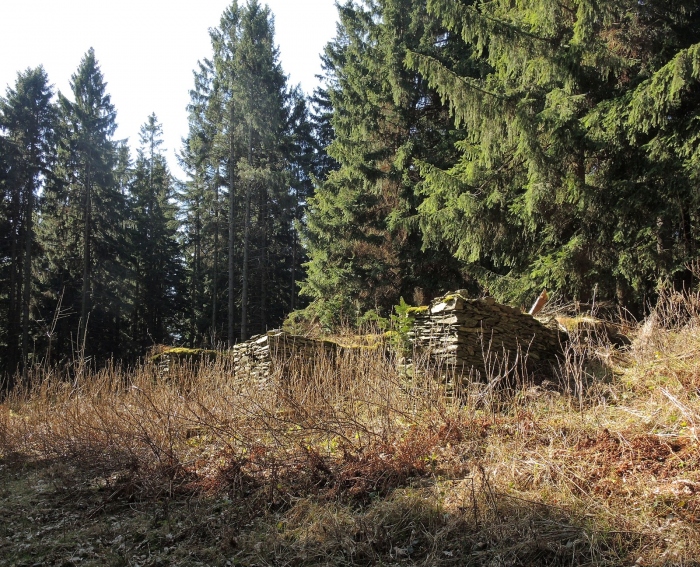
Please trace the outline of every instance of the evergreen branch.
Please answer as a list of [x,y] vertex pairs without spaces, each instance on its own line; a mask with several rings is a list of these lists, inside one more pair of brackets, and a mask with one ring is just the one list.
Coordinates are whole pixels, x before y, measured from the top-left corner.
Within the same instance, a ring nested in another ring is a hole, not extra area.
[[433,184],[438,183],[441,188],[446,188],[455,195],[466,195],[469,199],[474,199],[478,192],[471,191],[472,187],[465,183],[454,175],[422,160],[415,159],[414,162],[418,167],[423,178],[431,186],[429,190],[424,190],[427,195],[436,192]]
[[481,24],[478,32],[485,36],[496,34],[508,37],[515,35],[551,45],[556,41],[557,37],[544,37],[525,30],[513,24],[478,11],[474,6],[465,6],[451,0],[428,0],[428,11],[442,20],[448,28],[454,31],[462,30],[462,39],[469,44],[472,39],[466,35],[470,31],[472,36],[477,35],[473,26]]
[[428,78],[429,86],[438,90],[438,94],[443,96],[441,90],[446,93],[451,90],[446,87],[441,89],[440,85],[435,75],[444,71],[444,76],[452,78],[454,82],[458,82],[473,90],[485,95],[501,100],[507,100],[505,96],[487,90],[465,77],[458,75],[446,67],[435,57],[415,52],[408,50],[406,58],[406,63],[409,68],[418,72],[424,75]]
[[688,91],[693,83],[700,79],[700,43],[696,43],[690,47],[677,53],[669,62],[636,88],[629,103],[629,113],[627,119],[627,124],[632,131],[646,134],[653,128],[658,128],[669,122],[672,110],[679,107],[682,101],[683,93]]
[[[505,96],[485,89],[475,80],[458,75],[434,57],[407,50],[405,63],[408,68],[418,72],[427,79],[429,87],[436,90],[443,103],[448,103],[458,125],[463,124],[475,124],[480,122],[485,118],[492,118],[503,115],[505,104],[508,100]],[[496,101],[498,104],[487,104],[485,99]]]
[[673,120],[673,111],[681,105],[684,93],[688,92],[692,85],[700,79],[700,44],[695,44],[677,53],[671,60],[633,90],[613,100],[604,100],[595,107],[582,119],[582,123],[589,132],[600,129],[607,138],[623,135],[633,142],[637,134],[649,134],[652,129],[662,128]]

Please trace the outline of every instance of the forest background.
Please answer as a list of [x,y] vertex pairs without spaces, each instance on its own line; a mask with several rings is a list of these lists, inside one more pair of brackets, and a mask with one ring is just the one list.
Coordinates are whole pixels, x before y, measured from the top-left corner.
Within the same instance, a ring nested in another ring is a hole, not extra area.
[[233,1],[211,32],[212,56],[199,62],[190,96],[188,134],[179,153],[185,180],[175,180],[161,151],[162,128],[154,113],[143,124],[135,160],[126,144],[114,139],[116,114],[94,51],[89,48],[71,80],[71,93],[54,93],[43,67],[22,71],[0,101],[0,358],[4,374],[42,362],[63,362],[77,355],[101,362],[112,358],[132,362],[155,344],[227,345],[281,324],[290,313],[328,328],[386,317],[401,297],[420,304],[449,289],[466,288],[518,306],[533,299],[544,287],[576,300],[607,300],[640,315],[663,287],[688,288],[694,284],[689,266],[698,259],[699,196],[700,1],[548,1],[376,0],[338,4],[338,33],[323,52],[324,84],[309,98],[289,84],[281,67],[270,10],[253,0],[244,5]]

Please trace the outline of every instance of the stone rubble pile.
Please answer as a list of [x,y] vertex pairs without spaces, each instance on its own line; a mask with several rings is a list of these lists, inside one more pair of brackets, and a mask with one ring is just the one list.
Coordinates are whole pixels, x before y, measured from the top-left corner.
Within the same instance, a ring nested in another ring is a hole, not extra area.
[[415,312],[415,324],[409,336],[417,352],[426,355],[433,362],[454,369],[460,374],[479,373],[481,380],[487,379],[489,375],[488,369],[497,368],[507,361],[511,366],[519,354],[523,356],[530,371],[551,372],[551,367],[561,353],[565,335],[547,327],[531,316],[511,307],[496,303],[493,298],[467,299],[466,292],[460,290],[437,299],[428,306]]

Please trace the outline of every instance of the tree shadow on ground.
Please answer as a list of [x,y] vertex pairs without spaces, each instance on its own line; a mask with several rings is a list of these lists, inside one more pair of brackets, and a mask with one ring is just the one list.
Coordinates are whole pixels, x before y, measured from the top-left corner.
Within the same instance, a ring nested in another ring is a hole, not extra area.
[[283,492],[289,479],[275,478],[276,493],[267,481],[249,485],[242,491],[192,491],[139,493],[120,490],[120,480],[106,483],[60,460],[35,462],[17,457],[0,461],[0,505],[4,515],[0,530],[0,565],[338,565],[424,565],[533,566],[633,565],[639,556],[656,558],[640,565],[699,565],[691,560],[661,560],[663,543],[651,534],[626,532],[618,526],[602,525],[587,515],[493,491],[488,484],[471,477],[439,481],[433,478],[409,478],[382,493],[369,493],[365,499],[321,490],[313,494]]

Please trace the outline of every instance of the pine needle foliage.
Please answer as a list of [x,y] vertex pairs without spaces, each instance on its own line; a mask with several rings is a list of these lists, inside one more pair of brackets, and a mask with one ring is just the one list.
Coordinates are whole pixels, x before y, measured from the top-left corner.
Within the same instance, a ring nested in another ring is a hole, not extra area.
[[407,52],[406,65],[422,74],[449,106],[457,124],[462,125],[467,135],[457,145],[462,155],[454,167],[438,171],[429,163],[419,163],[425,182],[424,199],[417,216],[427,242],[444,241],[489,290],[506,300],[523,301],[541,287],[561,290],[566,296],[589,299],[594,291],[629,306],[641,307],[660,281],[674,280],[677,285],[689,284],[689,272],[683,267],[697,256],[697,193],[695,189],[697,124],[699,12],[698,2],[606,2],[533,0],[522,3],[430,0],[427,11],[449,30],[449,41],[471,46],[474,73],[466,74],[430,54],[414,49]]
[[437,52],[459,68],[461,53],[449,49],[445,52],[436,41],[443,29],[429,18],[421,1],[348,2],[339,6],[338,36],[326,46],[323,58],[326,82],[316,103],[323,119],[318,121],[325,141],[333,135],[326,151],[331,160],[326,167],[309,205],[303,237],[309,256],[306,279],[301,290],[314,301],[310,310],[328,326],[344,323],[355,324],[367,311],[374,310],[387,317],[400,297],[431,297],[449,287],[457,288],[465,286],[459,266],[440,242],[425,249],[416,223],[410,222],[419,202],[418,190],[422,182],[413,161],[419,158],[440,167],[449,166],[456,157],[454,144],[459,138],[459,129],[454,127],[447,108],[417,73],[406,69],[402,62],[407,48]]

